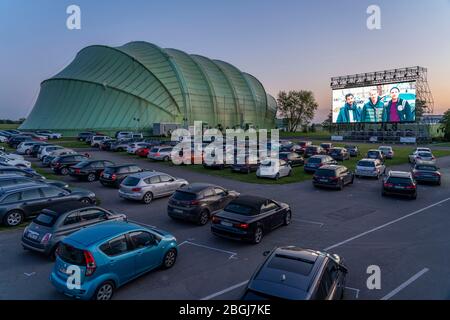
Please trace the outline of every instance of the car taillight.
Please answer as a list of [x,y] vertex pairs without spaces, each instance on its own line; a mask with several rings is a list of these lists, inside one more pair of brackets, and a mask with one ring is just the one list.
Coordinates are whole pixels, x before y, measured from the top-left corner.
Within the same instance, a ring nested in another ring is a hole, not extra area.
[[407,188],[405,189],[416,189],[416,185],[409,185],[405,187]]
[[56,167],[60,167],[61,165],[62,164],[58,162],[53,165]]
[[156,156],[160,156],[160,153],[158,152],[154,155]]
[[240,223],[236,225],[238,228],[244,229],[248,229],[249,225],[246,223]]
[[112,174],[111,179],[114,180],[117,178],[116,174]]
[[395,186],[391,183],[384,183],[384,187],[392,187]]
[[219,223],[220,221],[220,219],[218,217],[214,216],[212,218],[212,223]]
[[141,188],[132,188],[131,191],[134,192],[140,192],[141,190]]
[[193,200],[189,202],[189,205],[198,205],[200,203],[199,200]]
[[330,180],[335,181],[339,180],[339,177],[330,177]]
[[50,233],[46,233],[41,240],[41,244],[45,244],[44,245],[48,243],[50,240],[52,236],[52,234]]
[[80,174],[81,170],[79,169],[75,169],[75,172],[76,174]]
[[92,254],[88,251],[84,251],[84,255],[86,264],[86,270],[85,274],[86,276],[90,276],[95,272],[96,268],[96,263],[94,258]]

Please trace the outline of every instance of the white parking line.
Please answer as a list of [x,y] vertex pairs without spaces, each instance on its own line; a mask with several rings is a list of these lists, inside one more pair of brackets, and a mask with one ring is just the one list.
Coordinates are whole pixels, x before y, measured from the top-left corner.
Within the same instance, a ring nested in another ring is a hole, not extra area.
[[209,300],[233,290],[243,286],[247,284],[248,282],[248,280],[247,280],[243,282],[242,282],[225,289],[218,292],[212,294],[200,299],[201,300]]
[[[328,251],[335,248],[371,233],[381,229],[412,216],[439,205],[450,200],[450,197],[431,205],[399,218],[387,223],[375,228],[369,230],[358,235],[343,241],[324,249],[324,251]],[[233,290],[246,284],[248,280],[247,281],[237,284],[225,289],[218,292],[210,295],[201,300],[208,300],[212,298],[216,297]]]
[[313,221],[301,219],[291,219],[294,221],[302,222],[304,223],[318,225],[321,227],[325,226],[324,225],[324,223]]
[[355,298],[358,299],[359,297],[360,290],[355,288],[347,287],[345,287],[346,290],[350,290],[355,292]]
[[336,244],[330,246],[324,249],[324,251],[328,251],[334,249],[347,243],[379,230],[408,218],[423,212],[429,209],[439,205],[450,200],[450,198],[448,198],[418,210],[399,218],[391,221],[380,226],[374,228],[350,238]]
[[179,244],[178,246],[181,246],[185,244],[188,244],[199,247],[215,251],[228,254],[230,256],[229,259],[235,259],[237,255],[237,253],[209,246],[195,243],[187,240]]
[[402,290],[408,286],[413,282],[429,271],[429,269],[428,268],[424,268],[424,269],[417,273],[409,279],[403,283],[398,287],[380,299],[383,300],[388,300],[394,296]]

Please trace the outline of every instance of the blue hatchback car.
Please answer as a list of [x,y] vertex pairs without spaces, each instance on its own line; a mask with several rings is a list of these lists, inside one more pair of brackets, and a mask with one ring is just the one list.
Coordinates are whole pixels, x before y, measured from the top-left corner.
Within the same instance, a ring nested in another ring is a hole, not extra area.
[[165,269],[172,267],[175,263],[177,256],[177,243],[175,237],[168,233],[154,228],[150,228],[127,222],[108,222],[103,224],[86,228],[70,235],[61,242],[56,252],[56,260],[50,278],[52,283],[58,291],[68,296],[80,299],[108,300],[112,298],[115,289],[149,271],[161,267]]

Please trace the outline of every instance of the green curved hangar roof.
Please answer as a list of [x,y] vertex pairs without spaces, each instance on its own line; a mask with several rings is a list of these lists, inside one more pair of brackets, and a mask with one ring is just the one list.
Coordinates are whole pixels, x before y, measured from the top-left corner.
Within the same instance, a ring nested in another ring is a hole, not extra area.
[[242,126],[249,124],[261,128],[274,128],[276,102],[274,98],[267,94],[262,84],[254,76],[242,72],[231,64],[197,55],[190,55],[177,49],[163,49],[153,44],[145,42],[132,42],[119,47],[111,47],[100,45],[89,46],[80,51],[72,63],[55,76],[42,82],[39,96],[33,109],[20,129],[84,130],[88,129],[107,130],[138,129],[152,128],[153,123],[166,122],[192,125],[194,121],[202,121],[213,128],[219,124],[224,127]]

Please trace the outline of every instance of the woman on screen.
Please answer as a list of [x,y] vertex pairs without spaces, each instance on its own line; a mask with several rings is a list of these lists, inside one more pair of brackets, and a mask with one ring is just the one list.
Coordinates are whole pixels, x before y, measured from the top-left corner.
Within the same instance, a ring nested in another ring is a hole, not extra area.
[[410,104],[405,100],[399,97],[400,91],[398,87],[394,87],[390,90],[391,100],[385,107],[383,111],[383,122],[391,122],[395,123],[402,122],[409,122],[414,121],[414,116]]
[[345,96],[346,104],[340,109],[336,123],[341,123],[339,124],[348,123],[355,123],[360,122],[361,118],[361,109],[356,106],[355,102],[354,95],[350,93]]
[[369,95],[370,95],[369,100],[363,107],[362,112],[361,118],[361,122],[366,123],[377,123],[382,122],[383,118],[382,117],[384,108],[384,104],[381,98],[378,93],[378,89],[371,89]]

